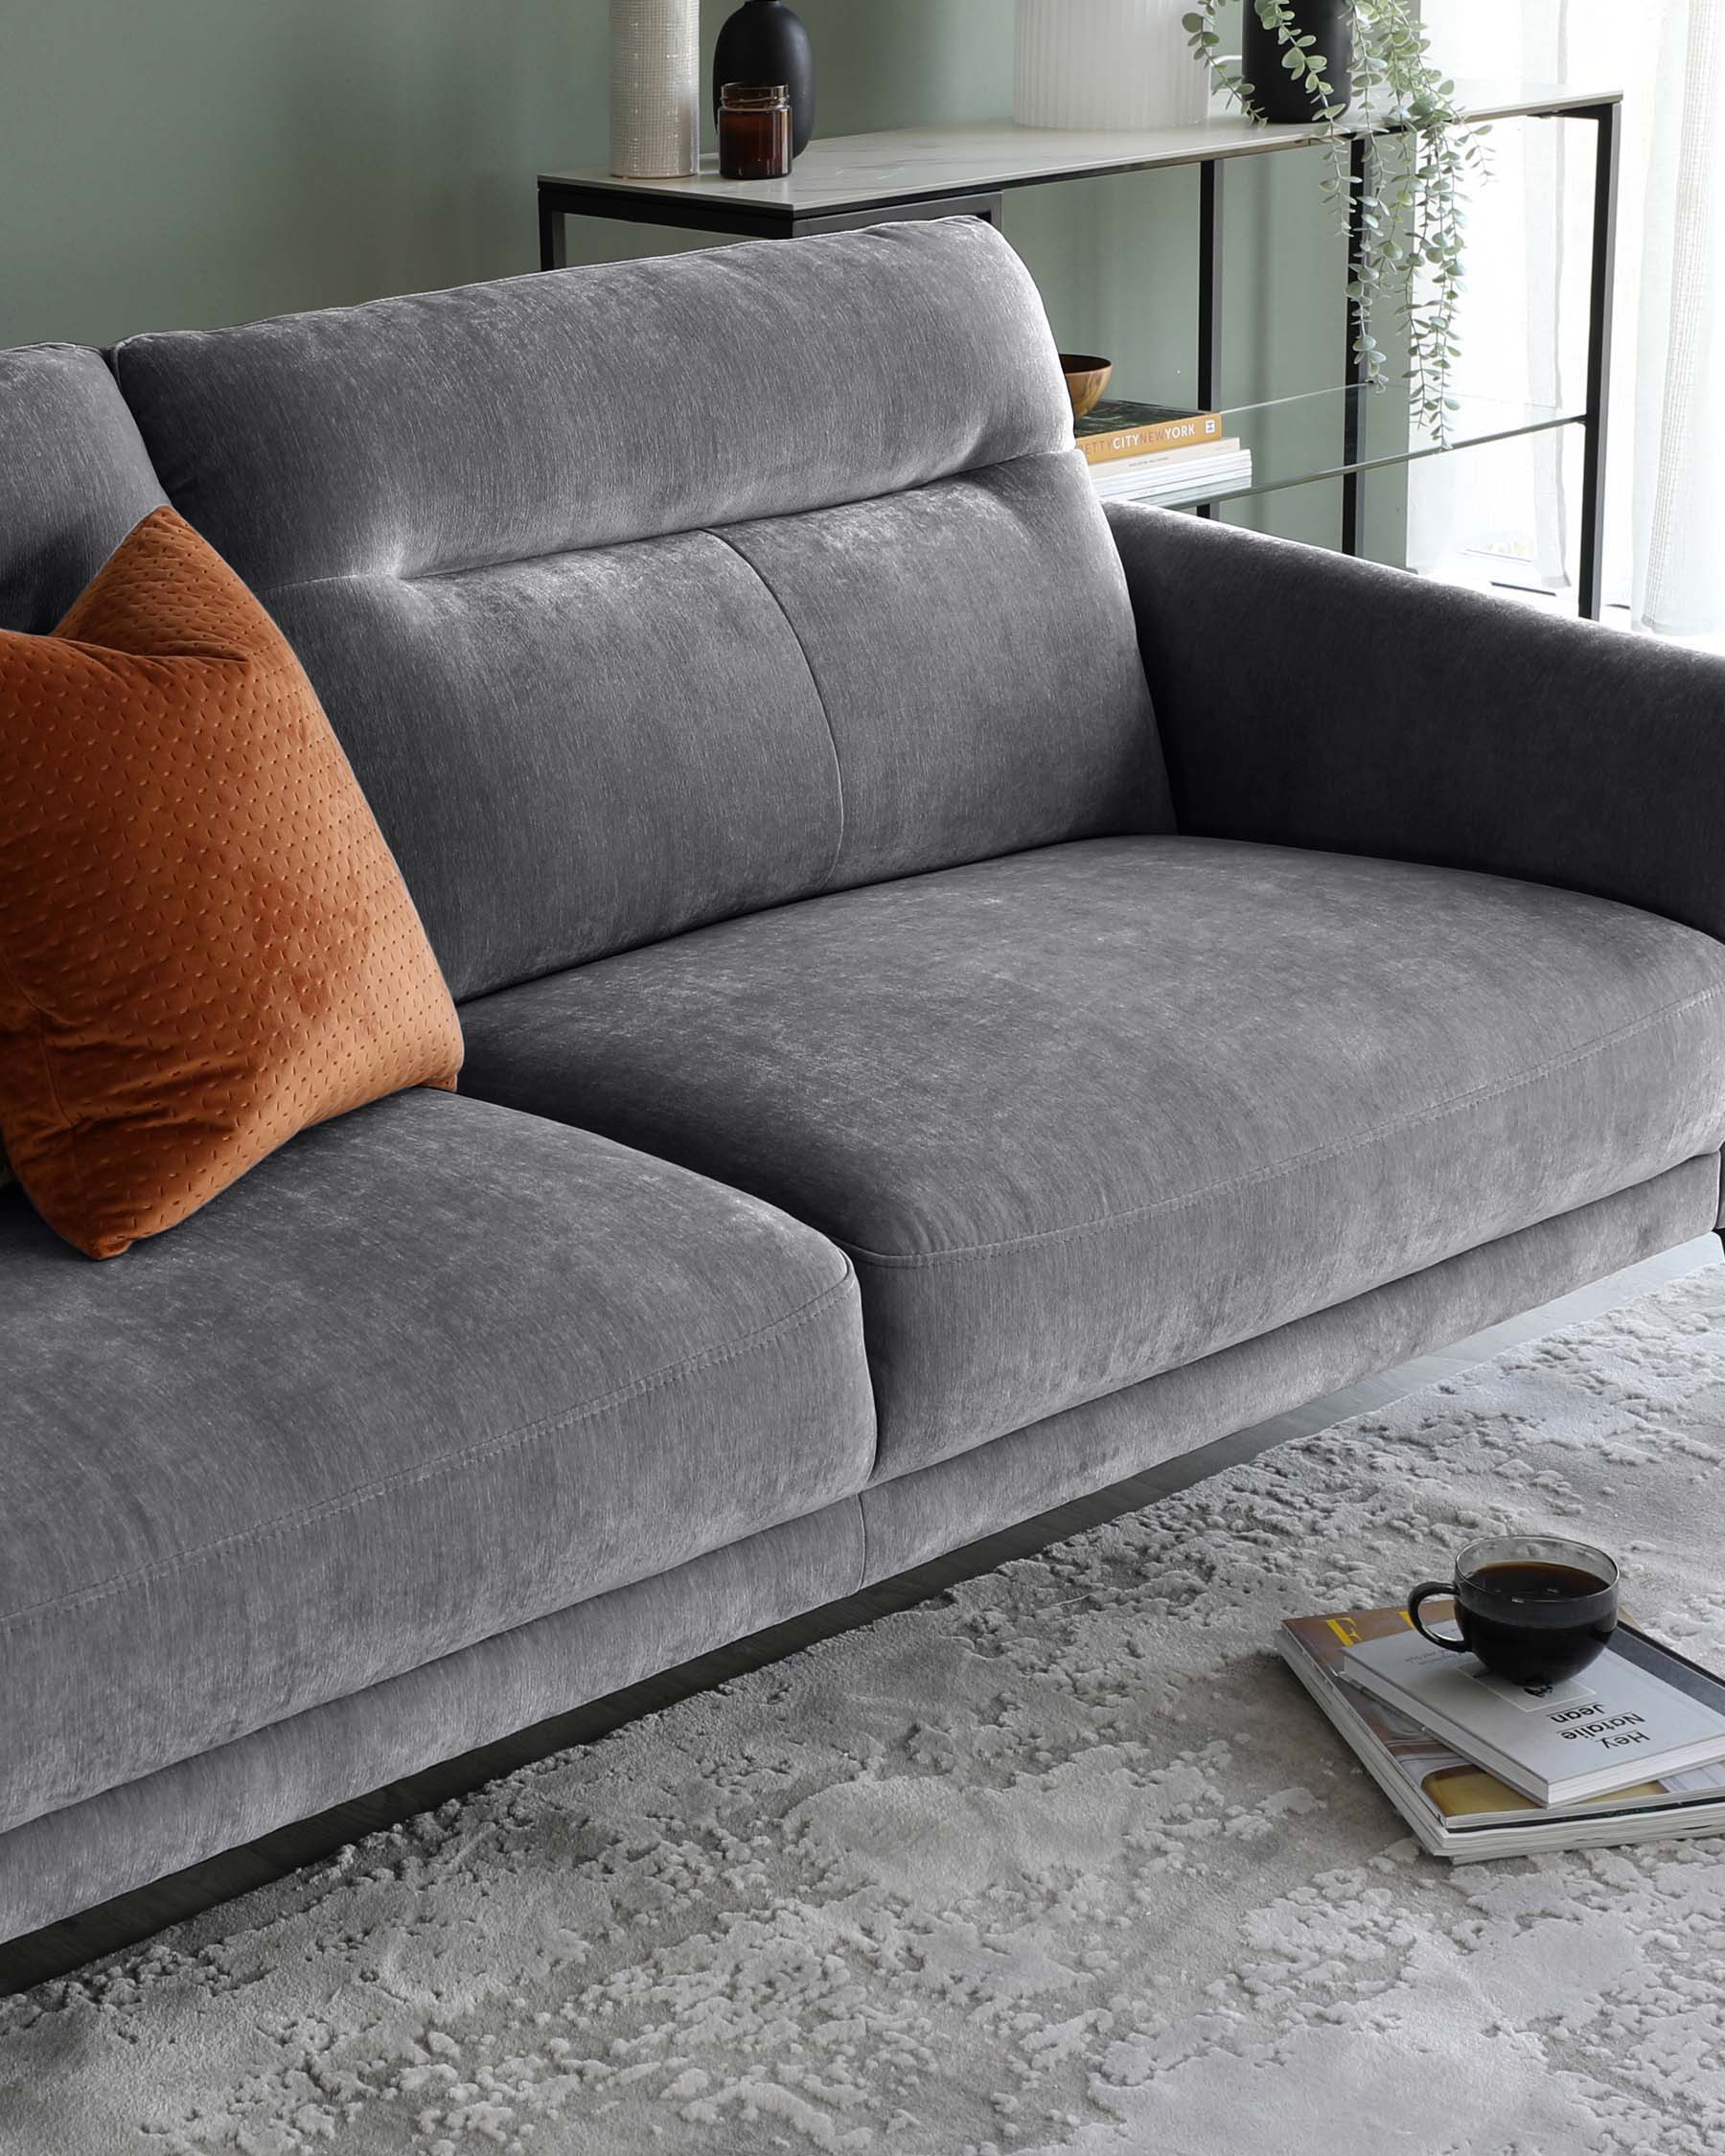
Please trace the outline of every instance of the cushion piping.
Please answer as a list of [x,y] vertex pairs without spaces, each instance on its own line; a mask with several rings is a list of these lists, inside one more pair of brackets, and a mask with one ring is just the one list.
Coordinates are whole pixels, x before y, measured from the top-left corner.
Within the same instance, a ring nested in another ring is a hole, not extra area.
[[393,1491],[417,1485],[506,1451],[563,1434],[571,1426],[703,1370],[720,1367],[777,1337],[808,1323],[847,1294],[856,1278],[848,1261],[840,1278],[785,1316],[719,1347],[705,1350],[589,1403],[565,1409],[524,1427],[348,1492],[67,1594],[29,1605],[0,1617],[0,1635],[51,1616],[89,1607],[126,1589],[180,1571],[198,1561],[235,1548],[261,1543],[303,1525],[353,1512]]
[[1486,1084],[1362,1135],[1296,1155],[1247,1173],[1084,1222],[986,1243],[920,1252],[882,1252],[837,1236],[832,1238],[858,1263],[883,1267],[913,1268],[963,1261],[1070,1239],[1184,1207],[1278,1178],[1299,1168],[1339,1158],[1484,1101],[1500,1097],[1558,1071],[1582,1065],[1622,1043],[1725,995],[1725,985],[1699,992],[1623,1025],[1598,1040],[1513,1076]]

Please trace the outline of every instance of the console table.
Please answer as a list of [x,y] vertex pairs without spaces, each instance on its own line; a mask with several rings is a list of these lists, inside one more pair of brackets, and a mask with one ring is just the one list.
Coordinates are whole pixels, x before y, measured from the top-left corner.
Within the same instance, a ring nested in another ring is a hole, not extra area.
[[[698,176],[636,179],[589,169],[541,174],[538,184],[540,267],[564,265],[564,219],[573,215],[745,238],[794,239],[896,220],[969,214],[999,224],[1008,191],[1081,178],[1193,166],[1200,171],[1196,402],[1208,409],[1219,403],[1222,333],[1223,181],[1230,160],[1312,147],[1320,133],[1304,126],[1261,126],[1233,114],[1181,127],[1135,132],[1042,130],[990,123],[816,140],[784,180],[733,182],[720,178],[710,158]],[[1591,124],[1596,143],[1588,346],[1583,394],[1555,406],[1464,397],[1443,443],[1418,431],[1400,402],[1366,388],[1344,299],[1343,365],[1331,390],[1229,410],[1228,424],[1254,450],[1253,494],[1334,477],[1343,483],[1343,549],[1358,553],[1364,474],[1436,454],[1574,425],[1584,433],[1578,610],[1597,620],[1601,605],[1602,532],[1622,93],[1525,82],[1460,85],[1465,115],[1480,124],[1522,118]],[[1391,119],[1359,118],[1349,127],[1353,173],[1364,178],[1376,140],[1395,130]],[[1361,245],[1357,227],[1350,235],[1350,259]]]

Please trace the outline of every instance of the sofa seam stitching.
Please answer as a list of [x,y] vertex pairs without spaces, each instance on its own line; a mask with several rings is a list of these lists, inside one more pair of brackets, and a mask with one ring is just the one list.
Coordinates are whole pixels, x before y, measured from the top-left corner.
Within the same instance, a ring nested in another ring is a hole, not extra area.
[[846,1240],[841,1245],[856,1261],[879,1267],[923,1268],[1059,1242],[1179,1209],[1366,1148],[1582,1064],[1672,1018],[1680,1017],[1725,995],[1725,987],[1714,987],[1664,1007],[1587,1045],[1514,1076],[1481,1087],[1415,1114],[1378,1127],[1360,1137],[1343,1140],[1198,1189],[1065,1227],[982,1244],[920,1252],[882,1252]]
[[[883,492],[816,504],[801,510],[756,512],[739,516],[731,528],[697,523],[608,538],[580,539],[520,554],[508,554],[480,561],[413,567],[353,565],[306,577],[287,577],[268,585],[253,585],[254,592],[265,606],[274,596],[337,584],[367,583],[405,588],[550,562],[623,551],[710,536],[730,547],[724,531],[763,523],[781,523],[924,492],[1008,465],[1067,456],[1065,448],[1029,448],[991,460],[937,471],[905,485],[885,487]],[[186,515],[165,492],[157,506]]]
[[233,1548],[261,1543],[314,1523],[342,1517],[394,1491],[410,1488],[507,1451],[519,1449],[698,1372],[723,1366],[775,1338],[811,1321],[850,1290],[856,1277],[848,1263],[843,1276],[798,1308],[723,1347],[702,1352],[586,1405],[563,1410],[519,1429],[293,1513],[226,1536],[85,1589],[23,1607],[0,1617],[0,1635],[53,1615],[80,1610]]
[[725,533],[705,525],[700,530],[726,549],[747,569],[777,609],[799,651],[813,689],[832,752],[839,797],[839,827],[833,853],[821,879],[821,886],[829,885],[842,857],[847,832],[848,814],[843,766],[825,694],[803,637],[780,595],[754,562]]

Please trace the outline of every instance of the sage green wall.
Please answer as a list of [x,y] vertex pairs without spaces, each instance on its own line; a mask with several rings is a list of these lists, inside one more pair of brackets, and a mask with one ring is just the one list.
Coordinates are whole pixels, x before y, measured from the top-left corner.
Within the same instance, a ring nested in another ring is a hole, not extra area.
[[[529,269],[538,265],[533,177],[537,170],[603,160],[606,150],[607,0],[0,0],[0,345],[53,338],[104,342],[148,328],[200,326]],[[1010,104],[1012,0],[806,0],[822,64],[823,127],[829,132],[1000,114]],[[704,0],[708,42],[728,6]]]
[[[52,338],[103,342],[148,328],[202,326],[529,269],[537,260],[532,177],[537,170],[602,160],[606,144],[607,0],[0,0],[0,345]],[[1118,356],[1122,390],[1173,399],[1192,391],[1196,174],[1171,173],[1026,192],[1011,197],[1007,230],[1033,266],[1063,341]],[[1011,107],[1013,0],[798,0],[818,49],[824,133],[996,117]],[[1320,385],[1338,373],[1340,261],[1306,157],[1276,156],[1229,170],[1227,397],[1232,401]],[[1335,487],[1254,504],[1254,520],[1322,540],[1335,536]],[[688,241],[586,223],[570,231],[572,261]],[[708,41],[733,0],[702,0]]]

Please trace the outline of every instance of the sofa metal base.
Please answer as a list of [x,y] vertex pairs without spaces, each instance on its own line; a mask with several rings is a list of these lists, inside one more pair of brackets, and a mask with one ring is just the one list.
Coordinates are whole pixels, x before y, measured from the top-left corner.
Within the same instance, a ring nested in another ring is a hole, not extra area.
[[[1720,1159],[1709,1156],[1645,1183],[1237,1346],[697,1560],[671,1572],[585,1603],[0,1835],[0,1939],[20,1942],[0,1960],[0,1989],[17,1988],[187,1913],[185,1896],[151,1919],[145,1893],[130,1917],[117,1910],[66,1920],[218,1854],[413,1776],[399,1803],[353,1823],[334,1817],[328,1840],[304,1844],[298,1862],[627,1718],[625,1712],[573,1731],[532,1727],[825,1604],[833,1632],[875,1616],[884,1604],[862,1591],[1080,1495],[1096,1491],[1714,1230],[1720,1212]],[[933,1578],[892,1599],[900,1604],[945,1584]],[[772,1656],[740,1655],[739,1668]]]

